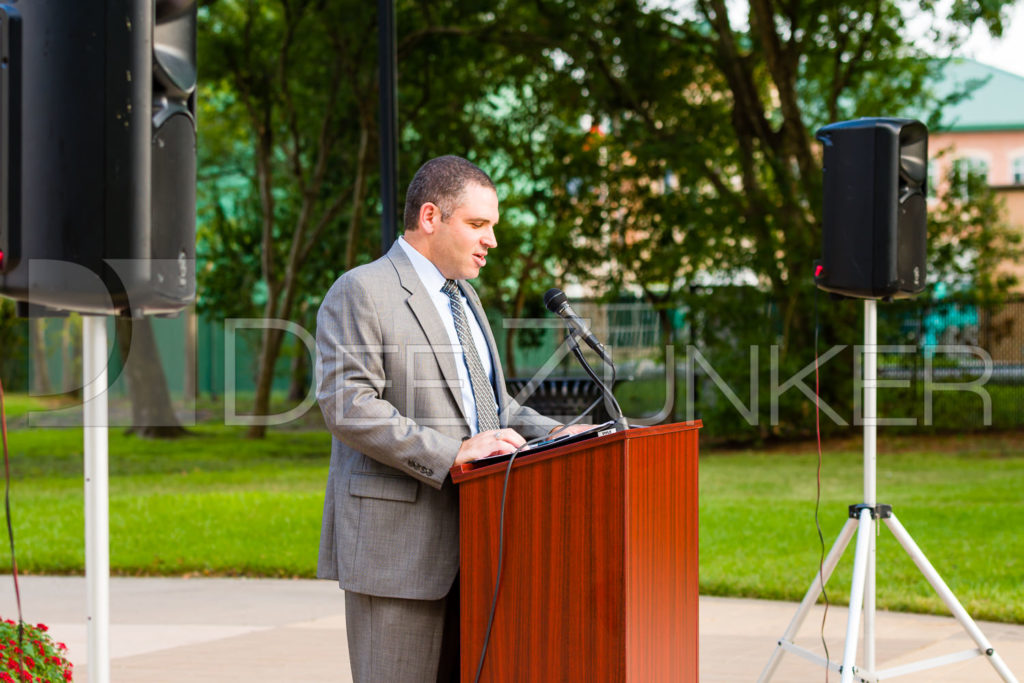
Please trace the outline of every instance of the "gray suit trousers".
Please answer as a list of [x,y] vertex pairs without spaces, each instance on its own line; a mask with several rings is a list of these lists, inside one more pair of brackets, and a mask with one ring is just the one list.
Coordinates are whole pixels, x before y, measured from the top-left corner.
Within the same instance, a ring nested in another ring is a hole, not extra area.
[[[445,632],[446,619],[458,618],[456,602],[454,614],[447,614],[448,599],[422,600],[373,596],[345,590],[346,627],[353,683],[435,683],[440,680],[438,670],[444,637],[458,639],[458,633]],[[458,661],[447,661],[444,680],[458,680]],[[452,648],[452,643],[446,643],[445,648]]]

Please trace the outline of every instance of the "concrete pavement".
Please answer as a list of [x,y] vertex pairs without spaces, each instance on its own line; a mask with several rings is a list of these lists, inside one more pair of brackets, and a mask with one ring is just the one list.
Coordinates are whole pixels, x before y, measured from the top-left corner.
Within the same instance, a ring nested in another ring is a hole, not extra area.
[[[343,594],[332,581],[207,578],[115,578],[111,580],[111,681],[128,683],[258,681],[349,682]],[[704,683],[756,681],[797,609],[794,603],[701,597],[700,608],[700,671]],[[20,583],[25,621],[47,623],[55,640],[65,642],[76,669],[75,681],[87,681],[84,578],[21,576]],[[973,643],[953,618],[881,612],[877,614],[877,657],[880,669],[973,648]],[[989,663],[981,657],[897,679],[911,683],[980,683],[1001,680]],[[1017,677],[1024,680],[1024,626],[978,622],[984,634]],[[773,680],[778,683],[825,681],[825,670],[788,653]],[[842,659],[847,610],[831,608],[824,632],[832,659]],[[814,608],[796,641],[821,652],[819,632],[823,609]],[[16,617],[13,587],[8,575],[0,578],[0,616]],[[833,672],[828,679],[836,683],[840,678]]]

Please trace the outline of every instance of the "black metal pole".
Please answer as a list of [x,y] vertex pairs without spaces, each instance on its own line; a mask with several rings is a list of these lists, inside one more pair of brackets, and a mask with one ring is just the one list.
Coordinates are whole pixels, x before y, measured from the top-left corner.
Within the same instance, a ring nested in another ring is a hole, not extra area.
[[379,78],[379,127],[381,183],[381,252],[385,254],[396,238],[397,196],[397,75],[396,30],[394,12],[394,0],[378,0],[379,49],[378,54]]

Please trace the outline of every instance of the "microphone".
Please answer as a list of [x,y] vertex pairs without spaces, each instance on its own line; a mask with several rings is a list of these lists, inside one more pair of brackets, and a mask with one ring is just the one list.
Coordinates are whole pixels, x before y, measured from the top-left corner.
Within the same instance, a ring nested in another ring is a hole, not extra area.
[[551,311],[563,319],[572,330],[589,346],[599,355],[602,360],[610,365],[614,365],[606,350],[589,329],[583,319],[578,316],[569,304],[566,296],[563,291],[557,288],[551,288],[544,294],[544,305]]

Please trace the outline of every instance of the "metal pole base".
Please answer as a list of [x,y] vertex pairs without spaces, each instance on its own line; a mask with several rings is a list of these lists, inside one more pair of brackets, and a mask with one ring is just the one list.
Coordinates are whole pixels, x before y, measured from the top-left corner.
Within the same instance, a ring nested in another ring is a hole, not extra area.
[[[825,560],[820,573],[816,576],[758,681],[767,683],[775,673],[784,654],[788,651],[841,674],[841,683],[871,683],[959,662],[984,655],[1005,683],[1019,683],[1004,662],[905,529],[886,504],[875,507],[860,505],[851,507],[851,515]],[[869,539],[875,533],[875,518],[881,518],[956,619],[976,644],[977,648],[877,671],[855,665],[860,619],[864,598],[869,556]],[[816,602],[855,532],[857,536],[843,663],[839,665],[793,643],[795,636],[812,607]]]

